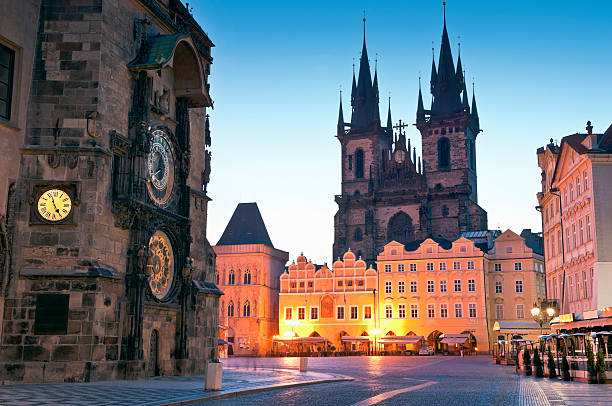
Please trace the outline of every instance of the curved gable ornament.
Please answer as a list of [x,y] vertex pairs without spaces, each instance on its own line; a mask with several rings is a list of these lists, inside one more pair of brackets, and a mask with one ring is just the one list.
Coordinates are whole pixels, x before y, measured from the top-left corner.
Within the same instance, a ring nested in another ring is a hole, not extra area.
[[172,34],[170,35],[160,35],[149,37],[146,42],[140,49],[137,57],[127,64],[128,69],[133,72],[144,70],[160,70],[167,67],[173,68],[174,73],[174,93],[177,98],[186,98],[189,102],[190,107],[208,107],[212,104],[205,78],[201,58],[191,37],[187,34]]

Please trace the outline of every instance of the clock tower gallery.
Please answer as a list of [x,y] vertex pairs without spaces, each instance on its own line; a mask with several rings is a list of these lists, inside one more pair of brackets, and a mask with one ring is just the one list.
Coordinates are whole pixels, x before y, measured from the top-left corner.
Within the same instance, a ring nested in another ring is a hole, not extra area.
[[474,94],[470,109],[460,55],[455,69],[444,17],[442,37],[438,66],[432,60],[431,89],[433,100],[430,110],[425,110],[421,90],[418,95],[416,126],[421,134],[423,156],[417,159],[416,150],[406,138],[406,123],[392,124],[390,104],[385,126],[380,125],[378,75],[376,69],[372,80],[364,32],[362,52],[357,80],[353,77],[351,97],[351,121],[345,123],[341,101],[337,129],[337,137],[341,145],[341,171],[342,175],[341,194],[334,197],[339,207],[333,222],[335,228],[333,254],[335,259],[350,249],[369,263],[374,264],[378,253],[382,251],[385,244],[394,240],[406,245],[428,237],[455,240],[464,231],[487,230],[487,215],[477,202],[476,150],[475,146],[476,136],[481,132]]
[[219,291],[214,283],[215,254],[206,238],[207,202],[206,186],[210,176],[210,136],[206,108],[212,106],[208,81],[213,43],[179,0],[119,1],[113,7],[102,7],[97,0],[81,0],[78,7],[43,1],[40,18],[36,56],[26,135],[21,151],[20,169],[8,210],[11,261],[3,276],[2,290],[6,298],[1,333],[0,381],[82,381],[142,378],[146,375],[202,374],[207,361],[216,357]]

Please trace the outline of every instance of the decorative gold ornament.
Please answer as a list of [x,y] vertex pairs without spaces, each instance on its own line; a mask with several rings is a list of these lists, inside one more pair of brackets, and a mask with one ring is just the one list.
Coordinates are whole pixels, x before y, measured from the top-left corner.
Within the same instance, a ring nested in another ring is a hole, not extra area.
[[166,298],[170,292],[174,278],[174,259],[172,246],[168,237],[163,231],[157,230],[149,241],[149,255],[146,273],[149,277],[149,285],[152,293],[157,299],[162,300]]

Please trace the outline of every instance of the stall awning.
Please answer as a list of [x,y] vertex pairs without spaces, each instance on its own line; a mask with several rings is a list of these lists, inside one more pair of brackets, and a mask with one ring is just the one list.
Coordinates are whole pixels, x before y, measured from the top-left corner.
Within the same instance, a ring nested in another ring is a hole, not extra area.
[[[517,334],[522,335],[531,334],[535,334],[541,331],[540,325],[534,321],[513,322],[507,321],[496,321],[493,326],[493,330],[502,334],[506,333],[511,334]],[[550,327],[548,323],[546,323],[541,327],[545,330],[548,330]]]
[[274,338],[273,340],[274,342],[293,343],[308,343],[312,344],[319,343],[323,343],[326,341],[330,341],[323,337],[280,337],[278,338]]
[[382,344],[415,344],[424,339],[424,337],[419,335],[412,336],[384,336],[377,341]]
[[370,337],[368,336],[342,336],[341,339],[341,341],[348,342],[355,341],[353,342],[360,341],[358,342],[366,341],[370,341]]
[[468,338],[452,337],[446,337],[441,340],[441,343],[450,344],[464,344],[466,341],[467,343]]

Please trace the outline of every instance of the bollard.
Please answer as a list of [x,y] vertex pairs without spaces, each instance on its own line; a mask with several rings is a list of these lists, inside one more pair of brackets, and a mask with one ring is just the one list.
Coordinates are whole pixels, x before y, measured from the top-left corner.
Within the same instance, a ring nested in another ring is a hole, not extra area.
[[299,367],[300,372],[307,372],[308,364],[308,358],[304,357],[303,357],[301,358],[300,359],[300,369]]
[[216,391],[221,390],[222,386],[222,364],[219,362],[209,362],[206,367],[205,386],[205,390]]

